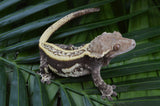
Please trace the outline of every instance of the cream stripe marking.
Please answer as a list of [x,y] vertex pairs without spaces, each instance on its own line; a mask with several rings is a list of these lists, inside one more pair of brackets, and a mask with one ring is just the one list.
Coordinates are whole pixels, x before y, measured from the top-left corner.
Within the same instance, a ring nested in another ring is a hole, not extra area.
[[62,56],[59,56],[54,54],[50,51],[48,49],[44,48],[42,43],[40,43],[39,46],[45,53],[46,54],[51,58],[54,59],[62,61],[67,61],[74,60],[84,57],[86,55],[90,56],[88,57],[98,58],[102,57],[111,50],[107,50],[107,51],[102,53],[101,55],[97,57],[97,55],[93,53],[90,53],[87,49],[89,45],[89,44],[84,45],[84,47],[79,48],[81,49],[73,50],[65,50],[53,44],[49,43],[44,43],[45,44],[52,46],[52,47],[61,51],[65,53],[73,53],[77,52],[81,50],[85,50],[84,51],[82,54],[73,56],[74,57],[70,56],[72,57],[66,55]]
[[76,63],[76,64],[69,68],[64,68],[63,67],[62,72],[66,73],[74,71],[74,69],[79,68],[77,67],[82,66],[80,64]]

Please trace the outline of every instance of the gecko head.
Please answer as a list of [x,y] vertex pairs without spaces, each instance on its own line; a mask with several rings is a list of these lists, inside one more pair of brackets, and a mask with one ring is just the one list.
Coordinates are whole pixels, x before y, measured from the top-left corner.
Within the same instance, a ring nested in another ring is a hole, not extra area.
[[109,57],[112,58],[116,56],[127,52],[135,48],[136,44],[135,40],[122,37],[122,35],[118,32],[114,31],[113,33],[107,33],[105,32],[101,34],[101,35],[97,37],[93,40],[91,41],[88,47],[88,52],[89,50],[90,54],[92,57],[101,58],[105,56],[105,57]]

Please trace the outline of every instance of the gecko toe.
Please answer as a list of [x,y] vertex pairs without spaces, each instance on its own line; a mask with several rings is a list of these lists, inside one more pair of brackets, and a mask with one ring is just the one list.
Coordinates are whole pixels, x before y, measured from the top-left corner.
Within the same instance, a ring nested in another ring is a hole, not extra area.
[[109,101],[113,101],[113,98],[110,96],[102,95],[101,98],[104,99],[107,97],[107,98]]
[[51,81],[46,81],[46,84],[51,84]]
[[116,85],[112,85],[112,88],[115,89],[116,89]]
[[46,83],[45,82],[42,78],[41,81],[42,83]]
[[39,71],[36,72],[36,73],[41,76],[41,72]]
[[112,96],[115,97],[117,96],[117,93],[114,91],[112,90],[116,88],[116,86],[114,85],[108,85],[107,84],[106,89],[101,89],[102,97],[102,99],[105,99],[107,97],[109,101],[112,101],[113,100]]
[[113,91],[112,96],[116,97],[118,95],[116,94],[118,93],[114,92]]
[[102,94],[101,98],[104,99],[107,97],[103,95]]
[[109,101],[113,101],[113,98],[111,96],[107,96],[107,97]]

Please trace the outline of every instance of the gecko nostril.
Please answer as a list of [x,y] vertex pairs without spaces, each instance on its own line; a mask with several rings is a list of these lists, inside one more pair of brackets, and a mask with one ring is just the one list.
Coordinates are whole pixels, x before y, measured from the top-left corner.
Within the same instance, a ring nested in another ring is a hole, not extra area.
[[132,46],[135,47],[136,45],[136,43],[133,39],[132,44]]
[[134,46],[135,46],[135,43],[131,44]]

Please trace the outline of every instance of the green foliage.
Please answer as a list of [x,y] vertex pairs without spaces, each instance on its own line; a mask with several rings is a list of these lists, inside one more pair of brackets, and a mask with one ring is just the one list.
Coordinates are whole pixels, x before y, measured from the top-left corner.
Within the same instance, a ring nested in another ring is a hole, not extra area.
[[[160,13],[159,9],[160,3],[158,0],[87,0],[0,0],[0,56],[0,106],[19,106],[23,105],[30,106],[28,105],[41,106],[55,106],[59,105],[68,106],[95,106],[114,105],[119,106],[123,105],[130,106],[148,106],[152,105],[156,106],[160,106],[160,52]],[[39,69],[39,57],[38,42],[39,38],[45,29],[51,24],[69,13],[82,9],[92,7],[97,7],[101,9],[100,13],[95,13],[80,17],[63,26],[53,35],[50,41],[54,43],[73,44],[83,44],[90,41],[95,37],[105,31],[109,32],[120,31],[125,37],[135,39],[137,43],[137,45],[135,49],[125,54],[119,56],[112,60],[109,66],[102,69],[100,73],[107,83],[117,85],[116,93],[118,91],[118,96],[114,98],[114,101],[102,100],[99,92],[92,82],[91,76],[87,76],[76,78],[65,78],[57,76],[50,85],[42,84],[39,77],[36,73]]]

